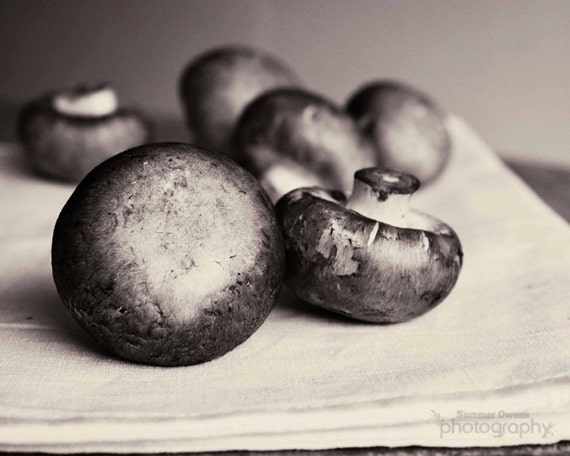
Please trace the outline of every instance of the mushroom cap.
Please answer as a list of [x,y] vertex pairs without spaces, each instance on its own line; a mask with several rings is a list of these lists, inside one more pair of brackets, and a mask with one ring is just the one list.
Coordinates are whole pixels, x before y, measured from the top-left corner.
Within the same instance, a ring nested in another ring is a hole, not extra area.
[[84,90],[80,87],[67,91],[57,91],[46,94],[27,103],[20,111],[17,123],[18,136],[31,167],[34,171],[43,176],[64,181],[78,182],[97,165],[112,156],[125,150],[148,142],[152,136],[152,125],[137,109],[129,107],[121,107],[109,115],[95,116],[71,115],[58,111],[54,106],[54,101],[61,93]]
[[95,168],[78,186],[60,213],[53,235],[52,252],[53,275],[61,300],[80,324],[102,347],[122,357],[139,362],[162,365],[189,365],[211,360],[231,350],[252,335],[267,317],[274,305],[281,286],[284,264],[283,238],[271,203],[255,179],[246,171],[227,158],[186,144],[160,143],[141,146],[115,156]]
[[231,145],[231,133],[236,121],[247,104],[263,92],[274,88],[286,86],[297,86],[301,84],[300,79],[287,64],[276,57],[262,50],[245,46],[224,46],[207,51],[188,63],[181,75],[179,83],[179,92],[192,142],[207,149],[233,156]]
[[445,112],[431,97],[415,88],[400,82],[387,80],[367,83],[355,92],[348,100],[346,110],[354,118],[360,129],[376,146],[378,166],[393,168],[417,176],[424,186],[437,178],[446,166],[451,152],[451,140],[445,124]]
[[[271,90],[260,96],[247,106],[237,123],[234,134],[234,141],[238,161],[258,178],[263,181],[263,177],[278,168],[287,169],[304,184],[295,187],[316,185],[349,193],[352,187],[353,174],[357,170],[374,164],[374,149],[371,143],[362,136],[351,118],[331,101],[320,95],[304,89],[289,88]],[[266,187],[271,196],[271,189]]]
[[459,239],[454,231],[441,221],[417,211],[412,212],[414,219],[423,228],[402,228],[371,219],[345,207],[345,201],[322,189],[306,188],[292,191],[277,203],[277,212],[285,233],[286,257],[286,285],[298,296],[306,302],[355,319],[379,323],[394,323],[406,321],[425,313],[436,306],[450,293],[456,282],[462,265],[462,251]]

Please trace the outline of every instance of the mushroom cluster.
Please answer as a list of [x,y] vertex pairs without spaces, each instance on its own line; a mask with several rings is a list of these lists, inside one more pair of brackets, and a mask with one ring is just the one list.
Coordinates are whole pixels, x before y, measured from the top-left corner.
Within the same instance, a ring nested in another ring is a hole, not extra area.
[[[386,80],[371,81],[358,89],[349,97],[344,110],[323,95],[304,87],[291,87],[292,79],[275,78],[275,87],[267,87],[232,113],[232,122],[218,120],[214,109],[217,99],[210,89],[203,94],[184,92],[183,101],[188,118],[228,126],[231,131],[221,150],[228,153],[255,176],[275,203],[286,241],[286,285],[305,302],[360,320],[384,323],[402,322],[421,315],[441,302],[455,285],[462,265],[462,250],[458,236],[448,225],[408,207],[406,201],[419,187],[436,181],[447,165],[451,152],[451,142],[445,123],[446,114],[440,106],[425,93],[401,82]],[[217,89],[228,99],[240,99],[239,86],[258,79],[261,72],[269,78],[275,73],[274,68],[289,68],[283,63],[276,65],[277,59],[271,58],[272,65],[252,71],[234,71],[230,83]],[[195,106],[209,105],[211,117]],[[191,66],[192,72],[198,72],[199,62]],[[188,85],[185,73],[182,86]],[[236,59],[242,53],[234,51]]]
[[114,91],[107,85],[76,88],[49,94],[23,107],[19,122],[19,135],[33,167],[47,177],[81,181],[56,220],[52,243],[52,273],[61,300],[84,329],[107,351],[133,361],[159,365],[191,365],[216,359],[244,342],[259,328],[275,304],[283,284],[305,302],[357,320],[379,323],[400,323],[430,311],[450,294],[460,274],[463,258],[460,240],[454,230],[443,222],[407,206],[409,198],[422,185],[437,180],[450,158],[451,146],[443,110],[423,92],[394,81],[373,81],[355,92],[343,108],[319,92],[309,89],[286,63],[265,52],[245,46],[229,46],[212,49],[192,60],[180,74],[179,92],[191,143],[150,143],[149,124],[134,110],[119,107]]

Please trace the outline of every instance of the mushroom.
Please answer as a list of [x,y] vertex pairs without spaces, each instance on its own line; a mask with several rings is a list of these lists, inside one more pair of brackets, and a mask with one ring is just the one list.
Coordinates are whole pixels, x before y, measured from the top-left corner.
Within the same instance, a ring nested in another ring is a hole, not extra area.
[[299,188],[285,195],[277,204],[277,213],[284,229],[286,250],[286,269],[285,284],[300,298],[309,303],[358,320],[380,323],[398,323],[414,318],[430,310],[448,296],[457,281],[463,259],[460,241],[453,229],[441,221],[408,206],[409,197],[419,188],[419,180],[413,176],[392,170],[379,168],[366,168],[355,173],[354,189],[348,201],[319,188]]
[[226,157],[185,144],[175,143],[158,143],[141,146],[121,153],[100,164],[81,181],[61,211],[54,229],[52,245],[52,267],[54,280],[61,300],[81,326],[106,350],[127,359],[148,364],[171,366],[202,363],[223,355],[249,338],[260,326],[273,308],[281,287],[284,268],[283,238],[272,204],[256,180],[245,170]]
[[351,190],[354,171],[374,164],[375,151],[372,144],[360,134],[351,118],[331,101],[320,95],[304,89],[291,88],[271,90],[258,97],[246,107],[235,128],[234,137],[236,160],[257,177],[274,202],[288,192],[299,187],[318,186],[347,192]]
[[443,171],[448,162],[451,151],[451,140],[445,125],[445,112],[431,97],[417,89],[401,82],[393,81],[376,81],[364,85],[351,96],[347,104],[347,111],[355,120],[363,134],[371,140],[376,147],[376,166],[391,168],[416,176],[424,186],[435,180]]
[[179,94],[185,114],[191,142],[207,149],[233,156],[231,145],[231,133],[235,123],[246,105],[263,92],[274,88],[286,86],[297,86],[301,84],[299,77],[283,62],[276,57],[259,49],[243,46],[225,46],[212,49],[200,55],[189,63],[182,72],[179,84]]
[[18,121],[18,135],[32,169],[46,177],[75,182],[79,181],[94,167],[106,159],[124,150],[147,142],[150,138],[150,125],[136,109],[119,107],[117,95],[108,83],[88,86],[84,85],[50,93],[31,101],[22,108]]

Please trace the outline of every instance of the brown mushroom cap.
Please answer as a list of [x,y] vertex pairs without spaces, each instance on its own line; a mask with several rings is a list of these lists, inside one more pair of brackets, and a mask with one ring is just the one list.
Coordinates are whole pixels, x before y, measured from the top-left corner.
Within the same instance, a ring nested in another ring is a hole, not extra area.
[[403,83],[389,80],[368,83],[356,91],[347,102],[347,112],[354,118],[364,135],[375,144],[377,151],[377,166],[393,168],[415,176],[425,185],[436,179],[446,166],[451,152],[451,140],[445,125],[445,112],[431,97],[415,88]]
[[190,62],[183,71],[179,83],[179,92],[192,142],[207,149],[233,156],[231,145],[231,133],[236,121],[247,104],[262,93],[273,88],[300,85],[300,78],[283,62],[266,52],[246,46],[224,46],[207,51]]
[[[351,118],[331,101],[318,94],[303,89],[292,88],[271,90],[260,96],[247,106],[237,123],[234,134],[234,140],[237,160],[265,184],[266,189],[275,201],[285,193],[294,188],[313,185],[349,192],[352,187],[353,174],[358,169],[373,165],[374,161],[374,150],[372,145],[361,135]],[[277,182],[281,178],[285,182]]]
[[67,90],[52,92],[33,100],[24,106],[20,112],[17,124],[18,136],[31,167],[38,173],[46,177],[73,182],[78,182],[97,165],[108,158],[127,149],[149,142],[152,135],[152,126],[139,110],[129,107],[121,107],[107,115],[73,115],[59,111],[54,102],[57,97],[63,94],[80,96],[88,92],[99,89],[103,85],[89,86],[80,86]]
[[[300,298],[312,304],[355,319],[380,323],[397,323],[419,316],[436,306],[450,293],[456,282],[462,265],[462,253],[460,241],[455,232],[441,221],[415,210],[406,211],[409,226],[401,227],[371,218],[351,209],[351,198],[347,204],[322,189],[306,188],[292,191],[279,201],[277,209],[285,233],[286,253],[286,284]],[[417,187],[417,179],[392,171],[367,170],[359,175],[366,184],[383,176],[388,179],[369,193],[372,207],[385,204],[386,190],[391,186],[402,194],[411,194]]]
[[62,301],[88,333],[107,350],[130,360],[159,365],[183,365],[200,363],[221,356],[247,339],[261,324],[274,306],[282,281],[284,262],[283,238],[272,205],[255,179],[246,171],[227,158],[185,144],[163,143],[145,145],[117,155],[98,166],[80,183],[62,210],[55,227],[52,248],[53,276]]

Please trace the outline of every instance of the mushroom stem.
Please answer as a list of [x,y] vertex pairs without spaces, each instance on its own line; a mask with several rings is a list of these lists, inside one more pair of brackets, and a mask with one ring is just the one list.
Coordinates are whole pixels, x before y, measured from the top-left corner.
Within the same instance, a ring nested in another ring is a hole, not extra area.
[[113,114],[118,108],[118,100],[115,91],[107,84],[90,87],[81,87],[72,91],[64,92],[55,96],[53,100],[53,108],[61,114],[77,117],[103,117]]
[[274,204],[284,195],[297,188],[314,186],[318,186],[322,185],[322,181],[314,174],[300,166],[291,162],[286,163],[278,163],[271,166],[267,169],[259,179],[263,188],[265,188]]
[[366,168],[355,173],[353,191],[347,203],[346,207],[364,216],[379,222],[399,227],[410,227],[408,222],[409,202],[412,195],[419,187],[419,180],[413,176],[392,170],[379,168]]

